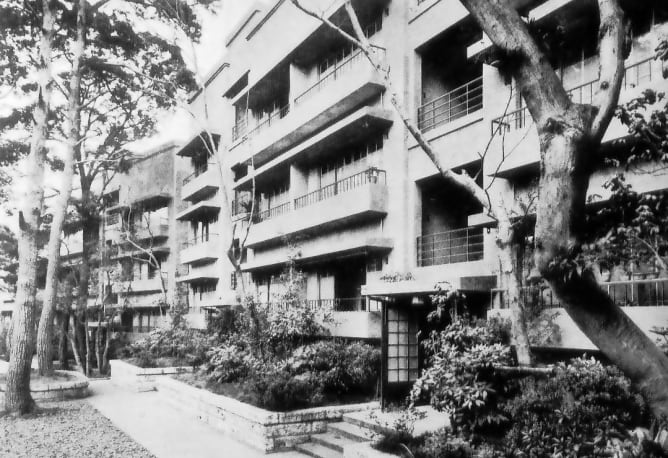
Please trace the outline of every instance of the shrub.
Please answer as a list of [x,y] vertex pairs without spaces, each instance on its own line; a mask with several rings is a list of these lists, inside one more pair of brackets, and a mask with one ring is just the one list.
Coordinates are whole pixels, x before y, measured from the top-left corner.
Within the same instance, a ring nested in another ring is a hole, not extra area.
[[309,373],[318,380],[322,387],[324,392],[332,394],[360,393],[364,394],[374,391],[380,370],[380,354],[379,350],[370,345],[361,343],[346,343],[338,341],[321,341],[316,343],[300,347],[295,350],[287,363],[290,371],[296,374],[302,374]]
[[324,398],[320,386],[309,377],[292,376],[287,370],[279,369],[254,374],[254,377],[248,380],[255,395],[258,406],[267,409],[277,411],[285,411],[322,405]]
[[183,317],[183,311],[174,311],[170,328],[159,328],[152,331],[145,337],[130,344],[121,350],[121,356],[125,358],[137,358],[141,367],[151,367],[156,365],[157,358],[172,358],[183,364],[197,366],[205,361],[207,352],[211,345],[211,339],[203,332],[190,328],[188,324]]
[[561,363],[557,365],[555,375],[544,380],[527,379],[521,382],[521,394],[507,403],[507,409],[513,420],[513,425],[505,438],[509,449],[524,451],[533,456],[566,454],[576,449],[580,455],[595,456],[611,455],[608,449],[614,440],[628,437],[628,430],[648,422],[648,412],[642,397],[633,390],[630,382],[617,368],[605,366],[593,359],[578,358],[567,364]]
[[429,367],[415,383],[411,391],[411,401],[415,403],[426,397],[434,408],[449,413],[453,429],[468,434],[497,428],[507,423],[508,418],[499,408],[502,396],[508,392],[511,386],[494,372],[494,366],[511,364],[510,348],[506,345],[507,339],[506,325],[496,322],[474,322],[465,317],[457,320],[440,332],[433,332],[423,344],[429,356]]
[[210,381],[221,383],[233,382],[247,377],[254,369],[258,365],[258,361],[247,351],[239,346],[224,344],[213,348],[207,352],[207,359],[202,369]]
[[[460,439],[454,438],[448,430],[444,428],[437,431],[413,437],[408,431],[394,431],[386,433],[377,441],[373,444],[373,448],[385,453],[395,454],[401,456],[412,456],[415,458],[467,458],[473,456],[473,452],[470,446]],[[407,450],[412,455],[407,455]]]

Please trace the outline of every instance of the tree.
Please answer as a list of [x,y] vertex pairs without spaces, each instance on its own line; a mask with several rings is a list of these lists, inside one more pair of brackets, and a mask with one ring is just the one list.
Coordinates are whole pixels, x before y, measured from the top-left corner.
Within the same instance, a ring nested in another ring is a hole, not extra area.
[[17,290],[15,311],[12,318],[12,328],[10,358],[5,395],[5,411],[23,414],[30,412],[35,405],[30,393],[30,369],[33,350],[32,333],[35,311],[35,283],[37,264],[37,238],[42,210],[44,192],[43,183],[46,154],[45,141],[48,134],[47,120],[51,98],[51,58],[55,16],[55,1],[43,0],[41,7],[41,36],[38,54],[38,88],[37,101],[33,115],[34,121],[30,151],[26,161],[26,190],[20,206],[18,247],[19,261]]
[[624,13],[617,0],[599,0],[599,81],[591,104],[579,104],[571,101],[556,73],[517,11],[506,1],[463,0],[463,3],[507,61],[512,60],[509,71],[517,83],[537,128],[540,142],[541,167],[535,231],[535,264],[575,323],[599,349],[642,389],[657,417],[668,412],[668,359],[600,287],[592,267],[577,261],[585,236],[585,209],[587,190],[596,157],[600,153],[602,138],[615,112],[624,75],[624,63],[628,50]]
[[18,254],[18,244],[15,234],[6,226],[0,226],[0,290],[14,292],[17,284]]

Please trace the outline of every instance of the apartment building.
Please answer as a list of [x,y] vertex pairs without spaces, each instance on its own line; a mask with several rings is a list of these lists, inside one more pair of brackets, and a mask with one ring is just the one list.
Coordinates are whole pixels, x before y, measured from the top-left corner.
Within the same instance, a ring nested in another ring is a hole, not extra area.
[[[358,51],[325,25],[297,10],[290,1],[278,0],[267,6],[254,5],[227,39],[224,60],[209,77],[206,90],[194,97],[191,107],[215,127],[215,142],[221,142],[223,182],[211,169],[212,158],[201,128],[193,129],[193,139],[176,153],[189,163],[191,175],[184,179],[182,196],[188,207],[176,216],[187,224],[189,237],[180,254],[189,271],[180,280],[190,284],[190,294],[204,306],[221,306],[232,301],[237,281],[223,255],[228,247],[238,246],[249,223],[242,266],[256,297],[270,303],[282,292],[279,273],[290,258],[307,276],[304,298],[310,305],[330,308],[334,315],[333,335],[382,340],[385,394],[403,390],[418,376],[422,361],[418,342],[437,282],[465,292],[470,307],[483,317],[489,308],[503,309],[503,292],[498,287],[493,224],[469,197],[446,183],[407,131],[387,97],[382,79]],[[538,174],[538,139],[521,97],[490,58],[491,44],[458,0],[361,0],[352,2],[367,36],[383,53],[400,103],[408,109],[447,167],[467,171],[513,206],[529,193]],[[555,64],[570,94],[578,101],[590,101],[596,76],[596,11],[594,2],[550,0],[517,2],[536,25],[567,24],[566,42]],[[628,100],[650,86],[666,87],[662,63],[651,59],[659,36],[668,35],[666,6],[657,2],[628,2],[633,22],[633,47],[620,100]],[[609,286],[616,294],[639,297],[641,289],[655,291],[633,313],[645,324],[667,319],[665,290],[668,280],[634,279]],[[648,192],[666,188],[668,176],[629,176],[637,191]],[[319,2],[332,22],[351,30],[341,1]],[[562,321],[564,346],[588,348],[586,340],[564,316]],[[605,197],[604,180],[616,171],[606,169],[594,174],[590,193]],[[623,127],[615,120],[604,141],[627,135]]]

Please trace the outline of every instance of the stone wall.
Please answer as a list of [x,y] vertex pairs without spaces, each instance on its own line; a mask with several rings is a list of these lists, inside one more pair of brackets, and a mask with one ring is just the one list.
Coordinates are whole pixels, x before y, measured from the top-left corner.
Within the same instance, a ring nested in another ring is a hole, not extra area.
[[229,434],[246,443],[267,453],[292,448],[295,444],[307,441],[310,435],[325,432],[329,422],[340,421],[343,415],[350,412],[380,408],[378,402],[304,409],[288,412],[274,412],[255,407],[230,398],[199,389],[168,377],[156,379],[156,389],[163,398],[178,408],[195,415],[201,420],[222,431]]

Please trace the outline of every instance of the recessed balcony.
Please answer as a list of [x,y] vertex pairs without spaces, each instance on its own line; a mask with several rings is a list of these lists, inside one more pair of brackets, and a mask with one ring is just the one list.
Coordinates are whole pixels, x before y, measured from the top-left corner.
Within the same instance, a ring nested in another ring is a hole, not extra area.
[[219,187],[219,177],[214,164],[210,164],[203,170],[198,170],[184,179],[181,192],[182,200],[194,202],[205,196],[217,191]]
[[188,264],[188,268],[180,272],[176,279],[177,282],[196,283],[206,283],[217,282],[220,277],[220,273],[217,269],[216,264],[208,264],[198,267]]
[[338,181],[297,198],[278,207],[271,208],[254,215],[254,223],[249,233],[246,245],[252,247],[278,241],[284,236],[299,233],[315,233],[341,226],[373,219],[381,218],[387,214],[387,188],[385,171],[373,168],[364,171]]
[[118,282],[117,285],[118,290],[116,292],[124,294],[158,292],[162,291],[163,287],[167,290],[168,272],[164,271],[160,273],[156,272],[149,274],[148,278],[128,280]]
[[324,77],[292,99],[291,103],[276,111],[265,120],[248,131],[243,133],[239,126],[235,126],[234,135],[237,140],[230,149],[236,155],[235,164],[245,164],[253,155],[256,168],[274,158],[283,151],[306,139],[337,119],[349,113],[367,101],[381,94],[384,89],[383,82],[361,52],[357,52],[341,63]]
[[[512,155],[508,155],[495,173],[497,176],[506,178],[527,170],[537,170],[540,159],[538,143],[538,137],[535,125],[527,107],[525,106],[492,120],[490,134],[502,138],[506,145],[518,145]],[[656,82],[663,81],[663,72],[666,67],[665,63],[650,57],[626,66],[625,74],[620,93],[620,104],[632,97],[639,95],[641,90]],[[588,104],[592,103],[598,77],[586,83],[573,87],[567,91],[573,101],[577,103]],[[604,141],[608,141],[627,135],[627,129],[614,119],[604,137]]]
[[221,248],[219,242],[219,236],[216,234],[208,234],[207,236],[194,238],[184,243],[180,254],[181,262],[185,264],[198,264],[212,262],[218,259],[219,253]]

